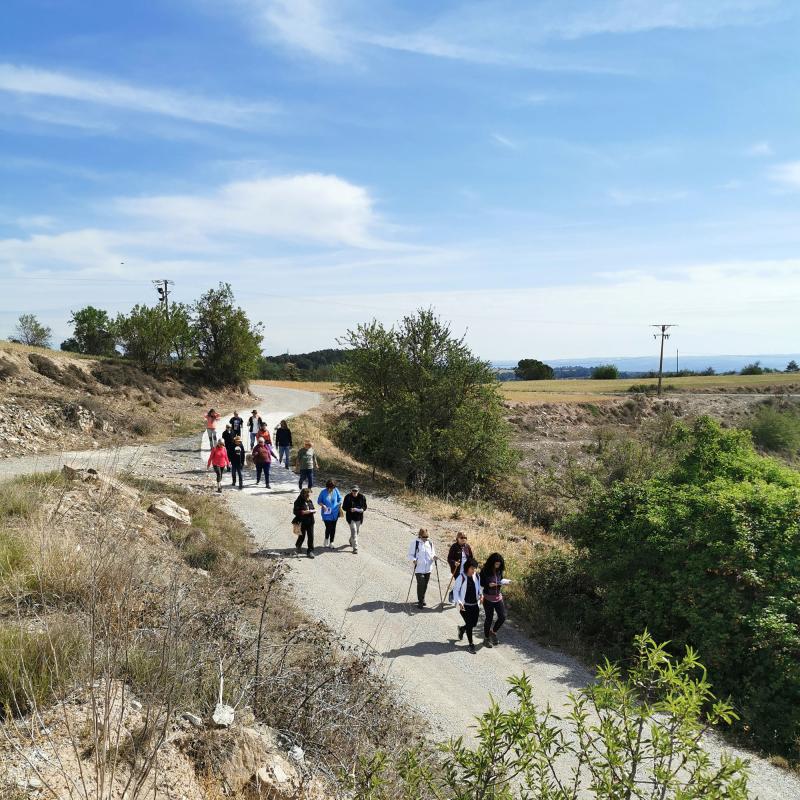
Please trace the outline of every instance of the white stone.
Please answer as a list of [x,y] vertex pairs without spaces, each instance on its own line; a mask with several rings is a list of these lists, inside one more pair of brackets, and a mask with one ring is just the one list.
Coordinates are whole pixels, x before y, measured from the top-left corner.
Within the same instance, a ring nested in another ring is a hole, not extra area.
[[219,702],[216,706],[212,715],[212,720],[218,727],[229,727],[233,724],[235,712],[233,707]]
[[304,763],[304,752],[302,748],[296,745],[290,749],[288,753],[289,757],[295,761],[300,764]]
[[181,717],[193,726],[199,728],[203,728],[203,722],[202,718],[196,715],[189,712],[185,712]]
[[165,523],[183,527],[187,527],[191,525],[191,519],[189,511],[176,503],[169,498],[163,497],[155,501],[147,510]]

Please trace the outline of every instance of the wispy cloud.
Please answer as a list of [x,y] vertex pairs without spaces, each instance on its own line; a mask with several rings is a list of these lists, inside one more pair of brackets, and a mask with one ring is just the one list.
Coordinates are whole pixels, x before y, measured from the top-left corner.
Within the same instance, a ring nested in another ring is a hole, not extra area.
[[769,170],[768,174],[771,180],[794,189],[800,189],[800,160],[796,161],[788,162],[776,165]]
[[494,142],[504,148],[511,150],[518,151],[520,148],[519,144],[505,136],[498,133],[492,133],[491,138]]
[[[34,67],[0,63],[0,92],[25,97],[53,98],[79,103],[101,106],[195,122],[232,127],[244,127],[260,116],[275,110],[272,105],[213,99],[160,88],[143,87],[100,76],[82,76]],[[27,113],[38,114],[43,121],[48,121],[48,111],[36,109]],[[61,116],[49,119],[64,124],[72,124]]]
[[754,143],[745,149],[745,154],[752,157],[768,157],[773,155],[774,151],[769,141],[763,140]]
[[614,205],[625,207],[639,205],[653,205],[672,202],[684,199],[688,196],[688,192],[683,190],[667,191],[635,191],[613,189],[608,191],[608,196]]

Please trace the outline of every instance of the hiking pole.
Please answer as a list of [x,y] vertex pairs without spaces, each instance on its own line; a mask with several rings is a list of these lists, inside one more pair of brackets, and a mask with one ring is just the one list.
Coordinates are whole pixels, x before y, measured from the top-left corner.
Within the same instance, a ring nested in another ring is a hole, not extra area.
[[438,563],[438,559],[434,559],[434,563],[436,571],[437,578],[437,582],[440,596],[440,605],[443,609],[443,599],[440,581],[439,576]]
[[410,592],[413,584],[415,575],[414,569],[412,566],[411,580],[409,586],[405,603],[408,611],[408,607],[410,595]]
[[[453,584],[454,580],[454,575],[451,575],[451,577],[448,583],[443,596],[447,597],[450,590],[450,588]],[[443,600],[442,603],[440,607],[440,611],[444,610],[443,609]]]

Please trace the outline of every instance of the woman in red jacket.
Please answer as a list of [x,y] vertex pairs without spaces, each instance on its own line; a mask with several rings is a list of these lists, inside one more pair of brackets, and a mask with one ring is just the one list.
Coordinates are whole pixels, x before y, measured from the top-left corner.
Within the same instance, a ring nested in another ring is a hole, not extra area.
[[230,461],[223,441],[219,440],[215,446],[211,450],[207,464],[207,469],[213,466],[216,475],[217,487],[217,492],[221,494],[221,482],[223,474],[226,468],[230,466]]

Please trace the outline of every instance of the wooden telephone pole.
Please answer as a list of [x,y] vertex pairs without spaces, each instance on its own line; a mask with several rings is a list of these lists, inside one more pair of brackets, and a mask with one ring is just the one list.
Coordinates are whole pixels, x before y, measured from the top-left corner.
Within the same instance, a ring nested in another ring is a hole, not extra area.
[[660,347],[659,374],[658,375],[658,388],[657,393],[660,398],[662,394],[663,362],[664,354],[664,342],[671,336],[667,331],[672,327],[677,327],[673,324],[658,324],[650,326],[661,330],[653,335],[655,339],[661,338]]

